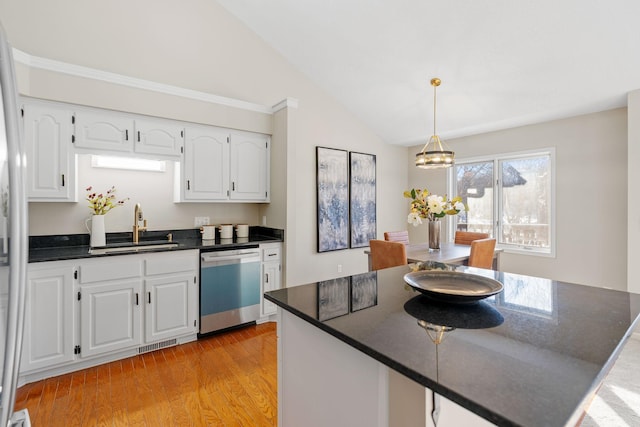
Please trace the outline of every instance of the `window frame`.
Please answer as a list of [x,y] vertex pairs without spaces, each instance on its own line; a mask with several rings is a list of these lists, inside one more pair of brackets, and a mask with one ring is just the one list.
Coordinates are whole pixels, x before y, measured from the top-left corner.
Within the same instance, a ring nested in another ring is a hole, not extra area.
[[[507,253],[523,254],[555,258],[556,254],[556,151],[553,146],[539,149],[463,158],[457,158],[454,166],[447,171],[447,185],[448,193],[453,197],[457,195],[456,166],[470,163],[493,162],[493,175],[494,189],[492,236],[498,236],[502,228],[502,185],[498,185],[498,179],[501,183],[502,175],[501,162],[505,161],[523,159],[540,156],[549,156],[550,163],[549,170],[551,175],[550,182],[550,241],[549,248],[543,248],[529,247],[525,245],[504,244],[497,241],[496,247]],[[449,241],[453,241],[456,229],[456,220],[455,216],[448,216]]]

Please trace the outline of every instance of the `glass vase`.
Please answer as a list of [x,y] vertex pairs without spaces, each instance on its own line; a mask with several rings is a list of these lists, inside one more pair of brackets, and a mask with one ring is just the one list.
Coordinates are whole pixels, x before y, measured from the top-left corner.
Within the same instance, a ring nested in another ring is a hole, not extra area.
[[436,251],[440,250],[440,245],[441,223],[439,220],[434,221],[428,221],[428,243],[429,251]]

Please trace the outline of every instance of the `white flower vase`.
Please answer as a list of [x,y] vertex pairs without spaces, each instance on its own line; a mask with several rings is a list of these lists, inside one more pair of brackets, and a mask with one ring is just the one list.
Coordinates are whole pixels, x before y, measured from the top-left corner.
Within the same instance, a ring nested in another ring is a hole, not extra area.
[[[85,224],[90,233],[90,247],[97,247],[106,246],[105,219],[105,215],[93,215],[88,219],[86,220]],[[87,224],[90,220],[91,224],[91,228],[89,230],[88,224]]]
[[433,221],[428,221],[428,243],[429,251],[436,251],[440,250],[440,238],[441,224],[439,220]]

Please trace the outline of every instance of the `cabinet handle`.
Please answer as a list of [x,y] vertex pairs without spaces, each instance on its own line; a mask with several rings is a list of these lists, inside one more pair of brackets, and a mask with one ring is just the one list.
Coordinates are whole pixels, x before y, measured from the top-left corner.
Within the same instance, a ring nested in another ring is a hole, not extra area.
[[125,140],[128,141],[128,130],[129,129],[125,130]]
[[137,292],[135,295],[135,304],[138,305],[139,305],[139,295]]
[[232,182],[232,191],[235,191],[235,182]]
[[61,176],[61,182],[63,188],[65,185],[65,176],[63,173]]
[[151,304],[151,294],[152,293],[148,292],[148,303]]
[[140,131],[137,131],[137,141],[140,142]]
[[190,180],[187,180],[187,190],[190,190]]
[[269,276],[267,272],[265,275],[265,283],[269,283]]

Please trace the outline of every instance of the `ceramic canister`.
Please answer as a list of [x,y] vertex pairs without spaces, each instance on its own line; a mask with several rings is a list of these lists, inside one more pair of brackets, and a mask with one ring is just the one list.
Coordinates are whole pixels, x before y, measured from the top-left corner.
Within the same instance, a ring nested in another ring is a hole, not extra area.
[[247,238],[249,235],[249,228],[248,224],[237,224],[236,227],[236,236],[239,238]]
[[231,224],[224,224],[220,225],[220,238],[223,239],[229,239],[233,238],[233,225]]
[[204,225],[201,227],[202,239],[205,240],[215,240],[215,234],[216,226],[214,225]]

